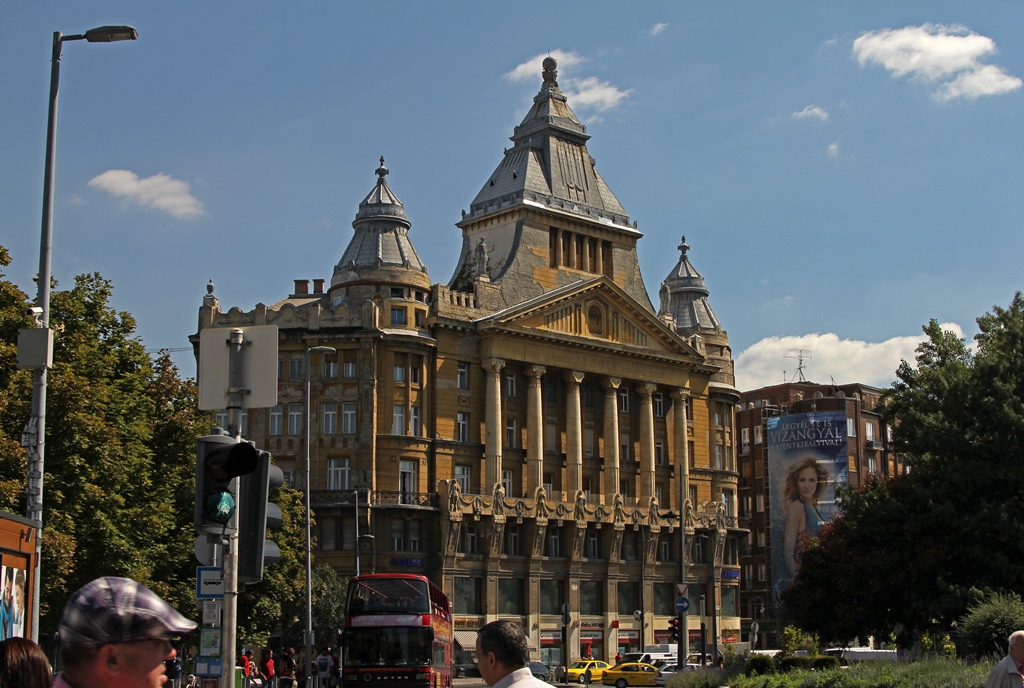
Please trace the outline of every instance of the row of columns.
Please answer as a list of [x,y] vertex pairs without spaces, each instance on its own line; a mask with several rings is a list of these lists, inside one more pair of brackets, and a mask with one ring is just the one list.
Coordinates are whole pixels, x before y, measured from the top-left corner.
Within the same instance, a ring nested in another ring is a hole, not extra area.
[[[485,430],[485,485],[488,489],[500,481],[502,460],[502,401],[501,372],[505,365],[504,359],[490,358],[482,364],[486,372]],[[523,371],[528,379],[527,400],[527,484],[526,495],[532,495],[543,483],[544,427],[542,378],[546,371],[545,365],[530,365]],[[568,389],[566,404],[566,439],[567,495],[582,489],[583,467],[583,420],[579,388],[586,375],[580,371],[566,371],[562,374]],[[655,436],[653,395],[658,387],[653,383],[640,383],[636,390],[640,397],[639,427],[641,478],[639,496],[642,502],[655,494]],[[619,491],[620,463],[618,392],[623,380],[617,377],[603,377],[601,381],[604,391],[604,462],[608,483],[606,491],[613,494]],[[686,387],[672,392],[675,425],[673,455],[686,472],[688,467],[685,406],[683,402],[689,391]]]

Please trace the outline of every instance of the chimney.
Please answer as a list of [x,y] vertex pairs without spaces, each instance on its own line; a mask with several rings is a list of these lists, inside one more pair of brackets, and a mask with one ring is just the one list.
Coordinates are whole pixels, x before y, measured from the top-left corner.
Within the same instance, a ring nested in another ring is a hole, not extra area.
[[294,282],[294,294],[296,295],[309,294],[309,280],[297,279]]
[[323,294],[325,279],[313,279],[314,290],[314,294]]

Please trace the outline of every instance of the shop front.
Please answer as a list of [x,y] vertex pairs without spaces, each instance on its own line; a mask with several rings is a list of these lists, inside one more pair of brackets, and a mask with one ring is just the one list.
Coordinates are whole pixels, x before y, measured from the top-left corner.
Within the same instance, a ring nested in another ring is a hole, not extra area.
[[540,661],[554,671],[555,667],[563,666],[562,655],[562,633],[561,629],[555,630],[542,630],[540,632]]
[[639,630],[629,629],[619,629],[617,636],[617,652],[620,654],[625,654],[629,652],[638,652],[642,651]]
[[605,649],[604,634],[601,622],[581,622],[579,656],[581,658],[606,659],[605,654]]

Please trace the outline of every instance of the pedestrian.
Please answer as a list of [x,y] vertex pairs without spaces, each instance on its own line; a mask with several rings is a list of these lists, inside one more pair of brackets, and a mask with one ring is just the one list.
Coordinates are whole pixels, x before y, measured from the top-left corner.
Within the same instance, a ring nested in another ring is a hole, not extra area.
[[283,652],[283,653],[277,669],[279,680],[279,688],[293,688],[295,681],[295,677],[296,663],[294,658],[295,652],[295,648],[290,648]]
[[329,647],[321,647],[320,653],[316,658],[316,667],[318,683],[320,688],[328,688],[334,669],[334,660]]
[[534,677],[529,666],[529,645],[521,627],[506,620],[498,620],[487,624],[478,631],[475,649],[481,676],[486,683],[493,688],[509,688],[514,685],[518,688],[549,688],[547,683]]
[[50,688],[53,684],[53,677],[48,659],[40,647],[31,640],[19,637],[13,637],[0,642],[0,688]]
[[182,672],[182,661],[176,649],[171,649],[171,658],[165,661],[165,672],[170,684],[171,688],[180,688],[180,684]]
[[239,659],[239,664],[242,669],[242,688],[250,688],[253,684],[253,673],[256,668],[253,665],[253,650],[247,649]]
[[157,595],[142,584],[128,578],[104,577],[90,582],[74,593],[68,600],[59,627],[63,671],[55,678],[54,688],[162,688],[165,681],[165,660],[169,658],[172,647],[169,641],[192,631],[198,625],[180,614]]
[[725,671],[725,660],[723,656],[719,656],[715,664],[716,668],[721,671]]
[[1024,630],[1019,630],[1012,633],[1008,639],[1008,655],[993,667],[990,673],[985,688],[1020,688],[1024,683]]
[[262,679],[262,686],[272,688],[276,685],[275,668],[275,664],[273,656],[273,651],[269,648],[265,648],[263,654],[263,659],[260,665],[260,675]]
[[622,657],[621,653],[617,652],[614,658],[614,662],[616,666],[617,665],[621,662]]

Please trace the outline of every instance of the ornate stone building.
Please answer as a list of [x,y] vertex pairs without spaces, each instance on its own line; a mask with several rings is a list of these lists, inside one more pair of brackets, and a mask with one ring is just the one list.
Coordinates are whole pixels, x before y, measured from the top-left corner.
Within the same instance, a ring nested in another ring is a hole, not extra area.
[[212,289],[200,310],[199,329],[271,324],[279,326],[279,406],[249,412],[244,435],[271,452],[289,477],[298,477],[305,465],[305,381],[311,378],[311,500],[318,528],[315,559],[344,571],[415,571],[432,576],[454,600],[458,642],[471,650],[477,627],[499,617],[521,622],[540,660],[558,664],[563,609],[569,610],[568,656],[605,656],[667,639],[682,576],[688,583],[690,640],[702,623],[727,642],[739,639],[739,548],[749,535],[738,519],[733,414],[738,397],[727,335],[708,304],[706,286],[681,245],[680,261],[661,287],[661,308],[655,312],[640,272],[635,245],[642,235],[596,169],[587,147],[588,135],[557,86],[554,59],[545,60],[542,87],[499,164],[457,224],[462,233],[460,258],[449,284],[433,284],[410,239],[411,221],[388,181],[382,158],[375,187],[359,205],[352,237],[330,280],[296,280],[294,293],[270,306],[222,311]]

